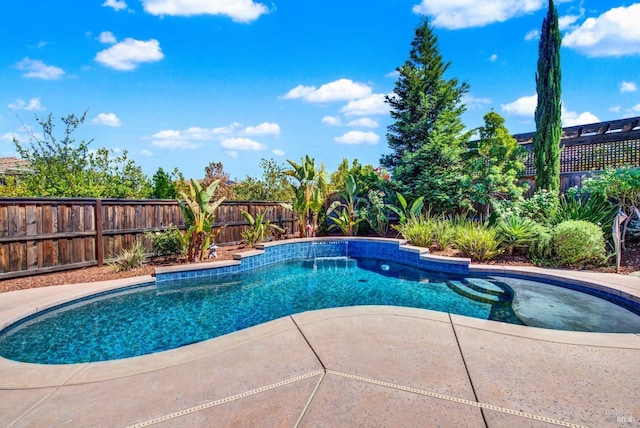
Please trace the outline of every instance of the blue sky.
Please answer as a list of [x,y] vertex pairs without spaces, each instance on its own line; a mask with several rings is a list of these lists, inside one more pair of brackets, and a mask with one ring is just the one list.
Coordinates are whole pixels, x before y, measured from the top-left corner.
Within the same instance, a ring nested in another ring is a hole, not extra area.
[[[452,63],[449,74],[471,85],[464,122],[469,129],[483,125],[482,116],[492,108],[504,116],[511,133],[534,131],[535,87],[538,35],[548,4],[547,0],[348,0],[303,0],[71,0],[63,1],[9,0],[0,4],[0,85],[0,156],[14,156],[13,136],[24,142],[36,115],[61,117],[88,111],[86,124],[76,133],[78,138],[93,139],[92,148],[107,147],[117,153],[125,149],[150,177],[160,166],[169,171],[177,166],[187,178],[202,178],[206,164],[221,161],[233,179],[260,175],[260,158],[297,161],[307,153],[334,171],[343,158],[377,166],[380,156],[388,151],[385,134],[391,119],[383,95],[393,92],[396,68],[405,62],[420,16],[427,16],[436,29],[443,58]],[[563,36],[562,56],[564,124],[568,126],[640,115],[640,2],[602,0],[565,0],[556,2]]]

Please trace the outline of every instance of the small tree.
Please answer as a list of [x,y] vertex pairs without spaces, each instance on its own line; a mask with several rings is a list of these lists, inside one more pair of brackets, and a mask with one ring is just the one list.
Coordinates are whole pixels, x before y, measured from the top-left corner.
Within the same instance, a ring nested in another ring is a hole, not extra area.
[[539,47],[539,54],[536,73],[537,105],[535,112],[536,131],[534,137],[534,165],[536,169],[536,188],[546,190],[552,193],[558,193],[560,185],[560,144],[562,133],[561,110],[561,75],[560,58],[561,36],[558,24],[558,15],[553,0],[549,0],[548,12],[543,22]]
[[152,192],[151,197],[155,199],[175,199],[179,193],[175,182],[184,179],[177,168],[170,174],[164,171],[162,167],[159,167],[157,171],[152,178]]
[[505,119],[497,113],[492,111],[484,115],[485,125],[478,129],[480,136],[480,140],[468,143],[468,150],[465,156],[468,176],[471,180],[470,193],[471,200],[479,204],[483,204],[485,208],[484,215],[487,216],[490,202],[503,199],[509,199],[514,200],[520,198],[526,189],[527,183],[518,185],[518,176],[524,169],[524,158],[526,154],[526,149],[519,145],[504,125]]
[[203,187],[209,187],[214,181],[218,181],[214,196],[216,198],[234,199],[235,196],[233,187],[230,183],[230,177],[228,173],[224,171],[224,168],[222,162],[210,162],[205,168],[205,176],[202,182]]
[[113,198],[147,198],[151,190],[148,178],[142,173],[142,169],[127,157],[127,151],[115,157],[113,152],[103,147],[91,152],[89,146],[93,140],[77,142],[72,135],[84,121],[87,113],[79,117],[71,114],[61,119],[65,126],[62,138],[56,136],[52,114],[45,118],[35,118],[42,129],[42,138],[31,133],[29,143],[23,143],[14,138],[14,143],[18,152],[22,158],[29,161],[31,167],[20,179],[20,183],[24,186],[26,194],[21,196],[46,197],[90,197]]
[[261,178],[254,178],[247,175],[246,179],[234,186],[236,198],[242,200],[281,201],[291,201],[293,197],[290,178],[284,173],[285,167],[272,159],[262,159],[260,165],[263,172]]

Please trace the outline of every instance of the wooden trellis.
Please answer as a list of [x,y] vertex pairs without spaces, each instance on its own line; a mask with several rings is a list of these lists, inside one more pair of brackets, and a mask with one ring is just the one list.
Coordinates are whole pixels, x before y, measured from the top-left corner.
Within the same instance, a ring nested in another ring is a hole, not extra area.
[[[561,177],[561,191],[565,191],[571,187],[578,185],[593,172],[602,170],[608,167],[614,168],[631,165],[640,167],[640,116],[634,118],[563,128],[563,135],[561,141],[560,169]],[[525,161],[525,170],[521,178],[529,182],[532,186],[532,191],[535,186],[535,168],[533,162],[533,141],[534,133],[513,135],[517,141],[530,152]]]

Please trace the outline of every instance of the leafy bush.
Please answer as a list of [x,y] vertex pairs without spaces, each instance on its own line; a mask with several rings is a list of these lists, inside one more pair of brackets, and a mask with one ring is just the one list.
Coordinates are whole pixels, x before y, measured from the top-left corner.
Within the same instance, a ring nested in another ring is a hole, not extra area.
[[181,231],[177,227],[172,225],[168,230],[164,231],[149,232],[146,234],[151,242],[153,254],[154,257],[176,257],[184,253],[185,249],[186,251],[184,238]]
[[143,265],[146,256],[145,252],[145,248],[138,241],[135,246],[131,249],[127,249],[123,250],[117,261],[110,264],[114,270],[118,272],[125,271],[137,268]]
[[551,266],[555,265],[553,258],[553,232],[551,228],[536,223],[536,237],[529,249],[528,256],[535,265],[544,266]]
[[393,226],[393,228],[401,234],[403,238],[410,242],[412,245],[429,248],[433,244],[434,228],[434,222],[430,219],[423,216],[419,216],[417,217],[408,217],[406,222]]
[[478,261],[484,261],[492,259],[501,253],[500,242],[496,229],[489,227],[483,223],[476,223],[468,221],[466,222],[460,222],[456,227],[456,234],[454,242],[456,248],[459,249],[462,255]]
[[564,266],[575,268],[582,268],[592,266],[601,266],[606,262],[604,237],[601,229],[595,224],[580,220],[568,220],[557,225],[554,235],[553,242],[553,246],[558,264]]
[[362,210],[362,214],[368,223],[371,229],[378,235],[384,237],[387,235],[389,224],[389,206],[384,202],[385,193],[381,191],[369,190],[368,195],[368,199],[369,203],[368,207]]
[[557,193],[544,190],[537,190],[531,198],[524,200],[520,205],[520,214],[523,216],[542,224],[551,224],[555,223],[555,219],[558,211],[559,198]]
[[517,216],[511,216],[500,221],[496,227],[498,236],[501,242],[502,246],[510,256],[515,251],[527,251],[536,240],[538,232],[538,224],[530,219]]

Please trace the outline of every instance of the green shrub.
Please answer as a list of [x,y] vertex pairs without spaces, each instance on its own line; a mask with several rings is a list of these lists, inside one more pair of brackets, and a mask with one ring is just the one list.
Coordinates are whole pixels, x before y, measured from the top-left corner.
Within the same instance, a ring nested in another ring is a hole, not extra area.
[[549,227],[536,224],[536,238],[529,248],[528,256],[535,265],[544,266],[555,266],[555,263],[553,259],[553,231]]
[[527,251],[536,240],[538,232],[538,225],[532,219],[516,216],[510,216],[498,222],[496,228],[498,237],[503,247],[509,255],[513,254],[514,250],[522,252]]
[[118,272],[125,271],[137,268],[143,265],[145,258],[146,254],[145,249],[140,243],[141,242],[136,242],[136,245],[131,249],[127,249],[123,250],[121,254],[116,261],[110,264],[111,267]]
[[582,194],[573,187],[568,193],[560,198],[556,219],[558,223],[569,220],[583,220],[600,226],[605,233],[610,233],[616,215],[618,211],[618,207],[607,200],[607,198],[599,194],[594,194],[590,196]]
[[433,244],[434,228],[434,221],[423,216],[416,217],[410,217],[405,221],[407,222],[392,226],[401,234],[403,238],[410,242],[412,245],[429,248]]
[[185,245],[184,238],[181,231],[176,226],[171,226],[168,230],[164,231],[149,232],[146,234],[151,242],[153,255],[155,257],[176,257],[184,253],[185,249]]
[[538,190],[528,199],[523,200],[520,205],[520,211],[521,215],[542,224],[553,224],[557,215],[559,200],[558,194],[554,192],[548,192],[545,190]]
[[440,219],[433,222],[433,243],[437,250],[443,250],[447,248],[452,246],[455,238],[456,230],[454,223],[450,220],[444,219]]
[[475,223],[467,221],[459,223],[456,227],[456,231],[454,243],[455,247],[459,250],[464,257],[468,257],[477,261],[484,261],[492,259],[499,255],[503,251],[500,247],[500,241],[495,228],[491,228],[483,223]]
[[583,268],[593,266],[601,266],[606,262],[604,237],[601,229],[595,224],[580,220],[568,220],[557,225],[555,231],[553,241],[553,246],[556,258],[559,265],[575,268]]

